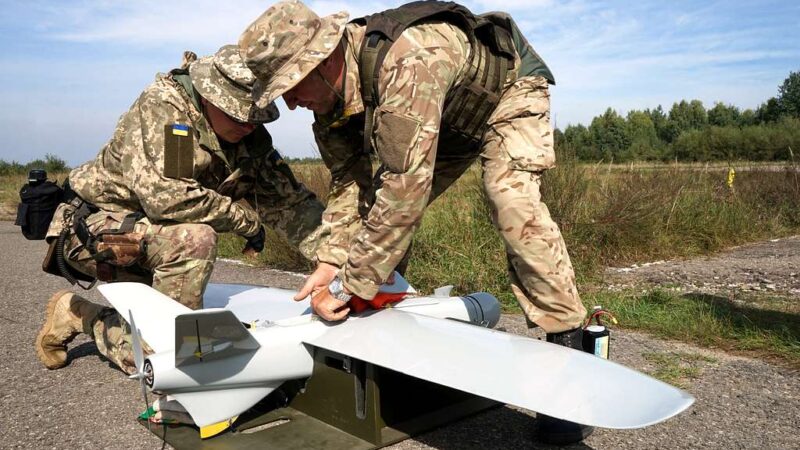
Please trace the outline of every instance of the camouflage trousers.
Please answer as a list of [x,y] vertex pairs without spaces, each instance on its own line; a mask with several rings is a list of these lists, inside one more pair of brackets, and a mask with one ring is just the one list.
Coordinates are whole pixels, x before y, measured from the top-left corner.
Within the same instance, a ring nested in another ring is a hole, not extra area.
[[[572,329],[581,325],[587,313],[577,291],[574,271],[561,233],[541,198],[540,188],[543,171],[554,166],[555,160],[552,131],[549,114],[550,106],[547,82],[541,77],[528,77],[520,79],[506,91],[500,103],[490,119],[490,127],[484,137],[480,155],[484,191],[491,206],[493,223],[504,240],[513,292],[528,320],[551,334]],[[443,192],[473,164],[476,157],[436,161],[431,201]]]
[[[191,309],[202,309],[202,297],[211,274],[217,251],[217,234],[210,226],[202,224],[154,224],[145,217],[136,222],[133,232],[141,234],[146,244],[146,252],[140,262],[128,268],[117,268],[116,281],[130,281],[146,283]],[[133,373],[134,367],[129,326],[124,318],[111,308],[106,308],[96,319],[90,328],[99,352],[127,373]],[[305,201],[279,211],[259,211],[265,225],[270,226],[294,245],[299,246],[319,225],[324,207],[312,196]],[[75,269],[92,276],[96,276],[97,264],[74,234],[66,245],[67,262]],[[125,213],[111,213],[102,211],[87,217],[87,224],[92,233],[107,229],[117,229],[125,217]],[[151,353],[145,342],[145,352]]]
[[[197,309],[202,307],[202,296],[213,269],[213,265],[217,252],[217,234],[210,226],[202,224],[155,224],[145,217],[136,221],[132,232],[141,235],[146,247],[144,254],[138,262],[128,267],[115,267],[115,281],[129,281],[145,283],[190,308]],[[134,368],[128,323],[114,310],[109,308],[102,312],[92,325],[92,334],[100,353],[129,374]],[[97,264],[76,236],[72,235],[65,247],[66,260],[73,268],[93,277],[97,277]],[[94,234],[103,230],[118,229],[126,214],[101,211],[87,217],[86,221],[90,232]]]

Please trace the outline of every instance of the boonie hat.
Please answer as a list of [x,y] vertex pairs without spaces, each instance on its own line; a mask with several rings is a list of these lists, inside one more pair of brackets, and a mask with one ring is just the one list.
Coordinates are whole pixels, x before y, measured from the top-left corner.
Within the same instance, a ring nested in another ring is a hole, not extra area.
[[247,65],[258,78],[253,87],[253,95],[256,105],[262,107],[269,104],[296,85],[333,52],[340,41],[349,17],[348,13],[344,11],[321,18],[304,4],[297,0],[289,0],[276,3],[259,17],[244,31],[239,40],[239,49]]
[[242,60],[237,45],[227,45],[220,48],[214,55],[201,58],[189,65],[189,72],[193,86],[201,96],[231,117],[241,122],[258,123],[272,122],[279,117],[279,113],[274,103],[267,103],[262,107],[257,106],[253,101],[252,92],[255,76]]

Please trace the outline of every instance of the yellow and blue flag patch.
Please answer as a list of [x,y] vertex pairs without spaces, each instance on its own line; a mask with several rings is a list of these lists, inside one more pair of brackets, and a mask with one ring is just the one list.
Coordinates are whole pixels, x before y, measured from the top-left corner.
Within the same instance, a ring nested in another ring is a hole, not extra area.
[[177,124],[173,124],[172,127],[172,133],[173,135],[182,136],[188,136],[189,129],[189,125]]

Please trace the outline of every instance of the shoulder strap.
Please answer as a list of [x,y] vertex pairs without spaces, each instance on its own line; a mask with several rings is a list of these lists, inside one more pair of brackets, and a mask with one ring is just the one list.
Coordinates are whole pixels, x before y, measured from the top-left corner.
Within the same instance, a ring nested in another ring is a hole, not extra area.
[[197,93],[192,84],[188,69],[173,69],[170,73],[172,79],[182,87],[185,91],[198,111],[202,111],[199,94]]
[[366,26],[365,35],[360,53],[359,70],[362,94],[365,105],[375,105],[377,101],[377,88],[379,71],[391,46],[407,28],[417,22],[427,19],[441,19],[454,24],[466,30],[475,29],[479,24],[475,17],[467,8],[452,2],[430,1],[418,1],[403,5],[397,8],[357,19],[352,21]]
[[480,18],[497,26],[497,28],[505,31],[509,37],[511,44],[516,49],[521,61],[519,72],[519,77],[537,75],[542,76],[547,80],[549,84],[555,85],[555,80],[553,75],[549,68],[527,40],[511,16],[506,13],[498,12],[482,14]]
[[[452,2],[430,1],[415,1],[390,10],[353,20],[353,22],[363,24],[366,28],[359,59],[359,73],[361,85],[361,93],[365,108],[364,151],[368,151],[372,148],[370,139],[372,134],[374,109],[378,101],[378,81],[380,69],[390,48],[405,30],[415,23],[427,19],[440,19],[452,23],[466,30],[470,30],[476,28],[478,24],[474,16],[467,8]],[[473,34],[468,32],[471,40]]]

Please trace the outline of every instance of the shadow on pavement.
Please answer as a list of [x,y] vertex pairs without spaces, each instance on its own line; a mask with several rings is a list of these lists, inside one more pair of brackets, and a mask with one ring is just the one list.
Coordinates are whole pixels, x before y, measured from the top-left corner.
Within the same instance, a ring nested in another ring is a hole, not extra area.
[[556,446],[542,443],[537,441],[534,435],[534,430],[536,426],[536,417],[508,407],[499,407],[451,424],[446,427],[415,437],[416,441],[432,447],[445,450],[468,449],[530,449],[545,450],[556,449],[579,450],[592,450],[593,448],[583,443],[579,443],[566,446]]

